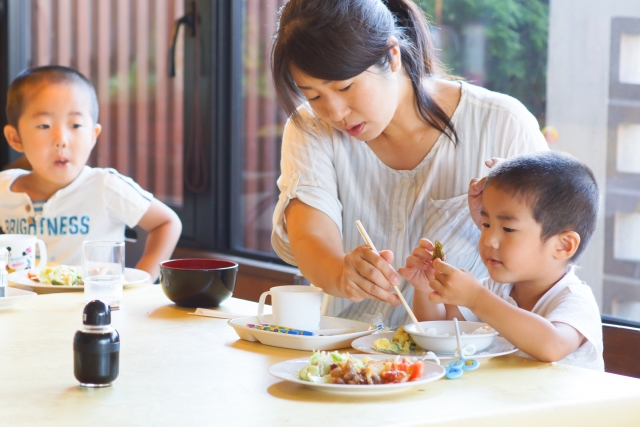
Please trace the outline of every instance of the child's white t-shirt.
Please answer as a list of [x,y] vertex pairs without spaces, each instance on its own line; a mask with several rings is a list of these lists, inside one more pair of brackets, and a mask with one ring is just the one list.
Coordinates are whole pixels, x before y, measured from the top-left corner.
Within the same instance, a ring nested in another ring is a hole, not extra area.
[[11,186],[18,177],[30,172],[19,169],[12,169],[0,173],[0,224],[5,234],[32,234],[43,240],[47,248],[48,260],[60,264],[82,266],[82,242],[86,240],[103,240],[124,241],[124,226],[134,227],[148,210],[153,196],[129,178],[112,169],[94,168],[85,166],[77,178],[66,187],[61,189],[42,205],[42,212],[36,211],[33,202],[27,194],[10,191]]
[[[558,362],[564,364],[597,370],[604,371],[603,348],[602,327],[599,309],[591,288],[579,279],[574,272],[574,267],[571,267],[564,277],[543,295],[530,312],[541,316],[551,322],[560,322],[570,325],[583,335],[587,339],[577,350]],[[498,283],[488,278],[481,283],[489,290],[511,304],[517,306],[517,304],[510,295],[514,285],[510,283]],[[458,307],[466,320],[477,321],[482,321],[465,307]],[[520,350],[517,355],[532,358]]]

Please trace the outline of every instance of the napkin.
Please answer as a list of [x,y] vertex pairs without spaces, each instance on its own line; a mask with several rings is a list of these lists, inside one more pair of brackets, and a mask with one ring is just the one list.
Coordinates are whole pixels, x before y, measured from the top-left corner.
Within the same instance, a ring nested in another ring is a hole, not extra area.
[[188,314],[210,317],[226,319],[233,319],[242,317],[246,317],[246,315],[242,314],[231,313],[214,310],[201,308],[197,308],[195,312]]

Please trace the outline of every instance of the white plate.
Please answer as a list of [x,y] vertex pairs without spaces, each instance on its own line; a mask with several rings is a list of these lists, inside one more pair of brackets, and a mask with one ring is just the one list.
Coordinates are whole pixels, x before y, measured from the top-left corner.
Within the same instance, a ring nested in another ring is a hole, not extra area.
[[[350,347],[352,341],[356,338],[373,333],[375,330],[370,329],[371,325],[359,321],[334,317],[322,316],[320,328],[324,329],[345,328],[352,328],[354,332],[344,334],[325,336],[310,336],[290,335],[248,328],[246,324],[256,324],[260,323],[256,316],[238,318],[229,320],[228,324],[233,327],[241,339],[248,341],[258,341],[266,345],[297,350],[304,350],[308,351],[317,350],[332,350]],[[272,315],[264,315],[265,319],[268,324],[272,321]]]
[[[365,395],[382,394],[398,392],[417,386],[440,379],[445,375],[445,369],[439,365],[431,362],[425,361],[425,366],[424,373],[421,379],[402,383],[363,385],[334,384],[326,383],[314,383],[299,379],[298,374],[299,370],[309,363],[309,358],[302,358],[285,361],[272,366],[269,370],[270,374],[278,378],[303,385],[314,390],[339,394],[358,394]],[[372,359],[384,359],[393,358],[393,356],[387,355],[353,355],[354,358],[361,359],[366,356]]]
[[3,310],[13,308],[17,304],[37,295],[36,293],[20,289],[15,289],[7,286],[5,297],[0,297],[0,310]]
[[[83,291],[84,286],[61,286],[39,283],[28,278],[27,269],[10,273],[8,277],[9,285],[15,287],[26,290],[36,292],[41,294],[46,293],[70,292],[77,291]],[[145,282],[149,280],[150,276],[146,271],[140,270],[133,268],[125,268],[125,280],[124,287]],[[80,266],[75,268],[77,268],[81,270]]]
[[[469,357],[480,361],[484,361],[496,357],[510,354],[519,350],[503,337],[498,336],[488,348]],[[355,340],[351,344],[353,348],[366,353],[373,354],[386,354],[374,350],[374,341],[381,338],[387,338],[391,341],[395,332],[381,332],[359,338]],[[453,355],[449,353],[435,353],[442,363],[448,362],[454,359]],[[426,354],[426,351],[415,351],[400,355],[415,356],[422,356]]]

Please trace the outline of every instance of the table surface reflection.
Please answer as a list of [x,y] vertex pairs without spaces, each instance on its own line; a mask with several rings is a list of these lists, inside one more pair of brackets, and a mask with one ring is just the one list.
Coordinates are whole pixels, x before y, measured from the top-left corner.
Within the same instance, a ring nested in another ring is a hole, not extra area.
[[[458,425],[471,422],[475,425],[595,425],[636,425],[640,416],[640,380],[564,366],[541,363],[514,356],[495,358],[456,380],[439,380],[395,394],[368,397],[336,395],[314,391],[299,385],[282,381],[269,375],[267,368],[280,361],[309,356],[308,352],[277,348],[240,340],[226,320],[190,315],[195,310],[177,307],[167,299],[158,285],[146,285],[125,290],[122,310],[113,312],[112,322],[121,335],[120,374],[112,387],[101,389],[86,389],[79,386],[73,375],[72,341],[75,332],[81,325],[84,302],[82,292],[41,295],[24,302],[13,309],[0,311],[0,425],[50,426],[87,425],[101,426],[132,425],[172,426],[177,425],[281,426],[285,425],[326,426],[369,426]],[[231,298],[219,310],[252,316],[257,310],[257,303]]]

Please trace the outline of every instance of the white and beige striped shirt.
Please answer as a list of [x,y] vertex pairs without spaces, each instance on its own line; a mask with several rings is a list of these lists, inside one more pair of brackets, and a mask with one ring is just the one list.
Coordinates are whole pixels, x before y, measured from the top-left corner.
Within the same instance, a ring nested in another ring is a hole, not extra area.
[[[413,170],[394,170],[384,164],[365,143],[333,128],[315,116],[307,103],[298,109],[312,131],[304,132],[291,122],[287,123],[283,138],[280,176],[277,183],[281,192],[273,217],[272,245],[277,254],[289,264],[296,265],[290,246],[285,224],[284,211],[290,200],[295,198],[329,216],[340,230],[345,254],[364,243],[354,223],[360,218],[377,248],[391,250],[394,254],[393,268],[402,267],[421,237],[443,242],[448,262],[457,267],[467,269],[479,278],[486,278],[486,270],[480,259],[477,248],[479,231],[471,219],[467,203],[467,193],[470,179],[487,175],[489,170],[484,164],[485,160],[494,157],[506,158],[518,154],[549,149],[536,120],[521,103],[513,98],[463,82],[461,99],[451,119],[458,134],[459,143],[456,147],[447,136],[441,135],[428,155]],[[358,303],[325,294],[323,302],[323,314],[367,321],[367,315],[381,314],[386,326],[399,326],[410,322],[404,307],[368,299]],[[404,281],[399,287],[410,304],[413,297],[413,287]]]

